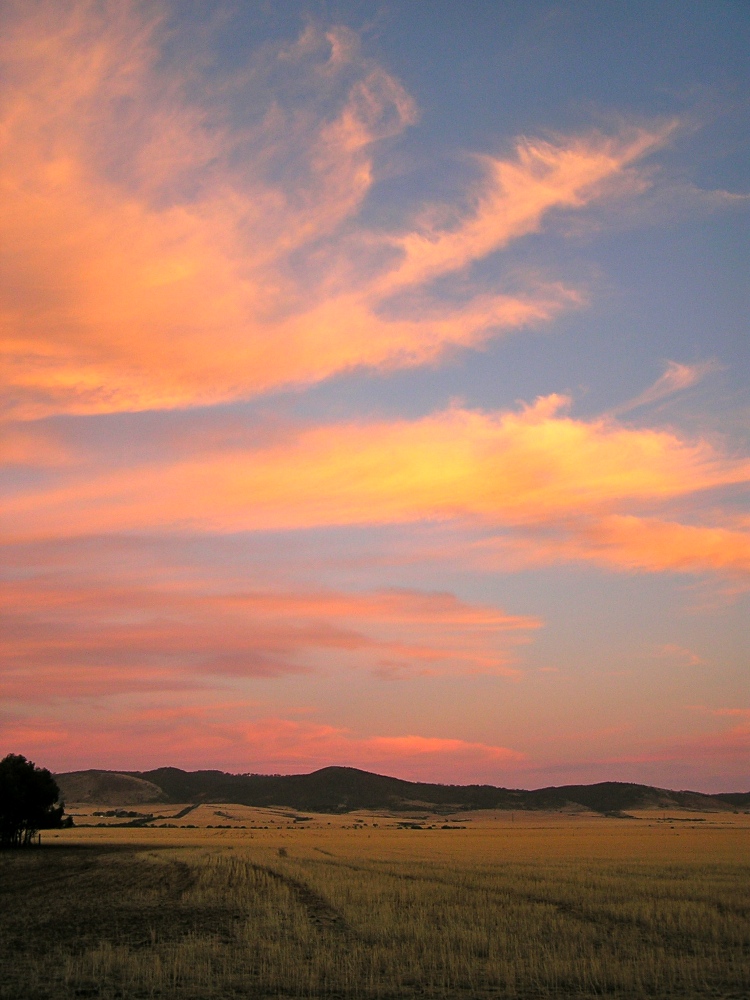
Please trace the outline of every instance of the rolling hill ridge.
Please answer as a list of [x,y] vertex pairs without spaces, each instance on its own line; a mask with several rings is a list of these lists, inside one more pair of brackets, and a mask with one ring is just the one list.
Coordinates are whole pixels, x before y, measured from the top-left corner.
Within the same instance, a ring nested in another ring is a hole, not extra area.
[[186,771],[168,766],[145,772],[119,772],[96,770],[62,773],[55,776],[65,801],[92,802],[122,805],[151,802],[187,803],[200,802],[234,803],[252,806],[280,806],[315,812],[338,813],[362,809],[385,809],[395,812],[422,809],[447,814],[470,810],[500,809],[513,810],[588,810],[614,816],[628,809],[675,808],[705,811],[728,811],[750,809],[750,793],[723,793],[712,795],[689,791],[675,791],[626,782],[605,782],[588,785],[553,786],[534,790],[510,789],[488,785],[449,785],[406,781],[349,767],[331,766],[307,774],[283,775],[235,774],[212,770]]

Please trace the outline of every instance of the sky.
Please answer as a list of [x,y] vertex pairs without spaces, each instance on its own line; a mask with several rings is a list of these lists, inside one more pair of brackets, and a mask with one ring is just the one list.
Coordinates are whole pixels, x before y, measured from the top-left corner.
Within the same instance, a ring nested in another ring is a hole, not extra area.
[[717,792],[750,788],[750,353],[747,330],[750,245],[750,7],[740,0],[446,2],[183,3],[10,0],[0,16],[1,645],[0,754],[21,753],[52,770],[182,768],[294,774],[337,763],[418,780],[525,787],[616,780]]

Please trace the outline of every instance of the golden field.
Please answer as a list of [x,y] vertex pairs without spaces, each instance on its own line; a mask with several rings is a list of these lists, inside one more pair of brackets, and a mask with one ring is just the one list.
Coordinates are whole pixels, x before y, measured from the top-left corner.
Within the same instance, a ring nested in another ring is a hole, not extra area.
[[540,813],[472,813],[449,818],[416,812],[405,817],[367,812],[333,816],[215,804],[196,807],[178,819],[179,805],[138,806],[129,811],[155,815],[149,827],[113,827],[124,818],[93,816],[112,807],[72,806],[77,828],[44,834],[42,849],[0,854],[0,998],[39,998],[422,997],[747,997],[750,993],[750,817],[744,814],[642,813],[631,819]]

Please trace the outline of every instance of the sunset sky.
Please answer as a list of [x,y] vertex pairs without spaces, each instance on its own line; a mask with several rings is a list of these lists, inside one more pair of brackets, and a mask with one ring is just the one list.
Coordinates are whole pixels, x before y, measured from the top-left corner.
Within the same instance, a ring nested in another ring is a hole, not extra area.
[[4,3],[0,31],[0,323],[2,341],[0,754],[18,752],[51,769],[176,767],[290,773],[341,763],[413,779],[523,787],[617,779],[715,792],[750,788],[750,347],[750,6],[743,1],[447,0],[194,3],[21,1]]

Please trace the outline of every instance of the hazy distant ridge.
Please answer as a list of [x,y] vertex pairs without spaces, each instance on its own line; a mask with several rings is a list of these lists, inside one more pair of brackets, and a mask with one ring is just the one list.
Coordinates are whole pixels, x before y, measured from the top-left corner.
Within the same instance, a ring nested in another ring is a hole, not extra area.
[[281,806],[316,812],[344,812],[357,809],[411,810],[419,807],[447,813],[471,809],[503,809],[530,810],[587,809],[606,814],[641,808],[681,808],[725,811],[750,807],[750,792],[709,795],[690,791],[673,791],[640,784],[617,782],[551,787],[530,791],[483,785],[449,785],[412,782],[347,767],[327,767],[308,774],[284,775],[234,774],[213,770],[187,772],[177,768],[165,767],[145,772],[79,771],[55,775],[63,796],[68,802],[83,801],[120,805],[149,802],[218,802],[260,806]]

